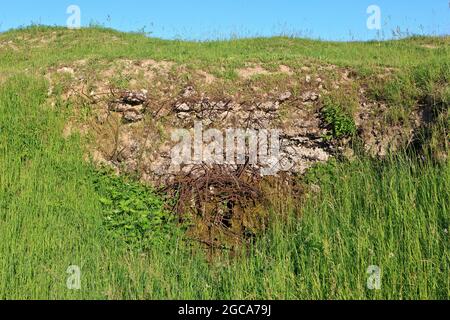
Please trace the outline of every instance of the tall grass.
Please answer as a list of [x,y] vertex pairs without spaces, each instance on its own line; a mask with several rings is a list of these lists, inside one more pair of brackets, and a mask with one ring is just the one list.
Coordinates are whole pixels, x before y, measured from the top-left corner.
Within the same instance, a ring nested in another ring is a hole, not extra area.
[[[303,290],[309,290],[314,298],[370,298],[406,299],[415,298],[425,299],[436,298],[450,298],[450,259],[448,230],[450,221],[449,194],[450,170],[448,165],[434,166],[427,163],[422,164],[406,158],[395,158],[379,163],[366,160],[348,164],[340,164],[332,171],[332,175],[322,184],[322,190],[319,196],[307,202],[302,221],[296,225],[296,240],[295,257],[298,262],[299,274],[307,274],[304,279],[309,285],[302,286]],[[369,265],[378,265],[382,271],[382,290],[370,293],[365,287],[366,272]]]
[[[450,299],[449,207],[450,199],[450,166],[397,158],[380,163],[367,160],[332,165],[312,172],[310,178],[320,181],[321,191],[308,196],[300,213],[292,207],[272,208],[273,222],[265,235],[248,250],[236,258],[222,256],[208,263],[199,249],[174,236],[143,251],[133,250],[122,241],[110,236],[105,224],[100,195],[95,192],[95,179],[84,160],[80,137],[62,138],[64,111],[45,105],[46,83],[40,78],[18,75],[7,80],[0,89],[0,299],[175,299],[257,299],[420,299]],[[71,265],[81,266],[81,290],[68,290],[66,269]],[[367,288],[367,269],[371,264],[381,267],[381,289],[372,291]]]

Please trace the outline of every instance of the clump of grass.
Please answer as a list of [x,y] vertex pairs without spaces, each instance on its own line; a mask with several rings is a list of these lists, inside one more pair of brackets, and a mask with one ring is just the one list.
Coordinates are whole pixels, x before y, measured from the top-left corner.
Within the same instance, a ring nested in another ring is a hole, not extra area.
[[392,123],[397,123],[406,119],[413,109],[415,107],[419,105],[427,105],[433,108],[440,108],[444,107],[448,109],[449,101],[448,84],[450,81],[450,63],[442,59],[434,60],[428,63],[406,68],[403,69],[387,79],[379,80],[372,83],[370,90],[371,95],[377,100],[385,102],[390,108],[391,113],[388,120]]

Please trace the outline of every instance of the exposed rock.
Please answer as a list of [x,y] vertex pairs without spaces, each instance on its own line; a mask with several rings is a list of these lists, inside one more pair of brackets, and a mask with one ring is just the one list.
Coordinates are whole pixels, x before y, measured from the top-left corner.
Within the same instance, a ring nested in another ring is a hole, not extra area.
[[195,87],[189,86],[185,88],[182,94],[182,97],[187,98],[189,98],[196,94],[196,92],[194,88]]
[[128,111],[124,113],[123,117],[126,121],[131,122],[136,122],[142,120],[144,117],[144,115],[140,113],[137,113],[132,111]]
[[139,105],[144,104],[147,100],[147,92],[146,90],[142,90],[137,92],[133,91],[126,90],[122,92],[121,92],[118,100],[119,104],[121,102],[125,104],[134,105]]
[[280,105],[278,101],[274,102],[270,102],[270,101],[268,102],[264,102],[259,105],[260,109],[270,112],[275,112],[279,109]]
[[[322,125],[318,107],[321,96],[327,94],[327,90],[345,90],[354,83],[355,76],[351,71],[335,66],[301,67],[294,70],[303,72],[301,76],[309,85],[305,85],[306,91],[297,93],[298,77],[291,77],[284,83],[277,83],[273,88],[267,88],[259,83],[259,79],[249,81],[237,80],[249,85],[228,97],[215,86],[206,87],[207,93],[196,91],[198,77],[193,77],[192,82],[195,86],[173,81],[172,74],[168,73],[173,66],[162,67],[161,63],[152,60],[144,61],[120,60],[119,64],[124,66],[125,76],[143,74],[148,83],[157,101],[151,101],[157,108],[161,107],[164,123],[158,121],[158,130],[149,121],[138,123],[144,119],[146,110],[150,109],[149,96],[147,90],[137,90],[143,86],[136,76],[132,76],[130,82],[133,89],[114,93],[109,103],[105,102],[96,109],[97,123],[106,124],[109,116],[122,116],[120,132],[134,126],[140,129],[128,133],[130,142],[121,141],[117,149],[121,152],[115,161],[110,160],[110,147],[106,148],[109,157],[104,162],[109,163],[118,170],[134,171],[138,169],[145,179],[152,181],[157,177],[164,177],[170,175],[171,158],[170,153],[172,145],[164,144],[165,151],[151,136],[146,143],[135,145],[146,129],[156,131],[161,130],[165,135],[164,142],[170,142],[171,128],[183,128],[191,130],[195,121],[201,120],[205,129],[214,128],[224,132],[226,128],[240,128],[253,130],[270,129],[280,129],[280,161],[289,165],[288,173],[301,173],[316,163],[326,161],[334,154],[338,154],[350,160],[354,158],[353,150],[346,146],[346,141],[340,141],[339,148],[335,142],[325,141],[321,138],[329,132]],[[410,139],[416,129],[423,125],[424,121],[428,121],[424,110],[413,111],[411,119],[406,119],[407,124],[387,127],[385,122],[379,120],[387,116],[387,107],[382,104],[367,100],[364,88],[360,88],[358,92],[360,101],[360,105],[355,114],[355,121],[367,152],[375,156],[383,156]],[[63,97],[70,97],[83,91],[88,80],[92,80],[88,74],[79,74],[84,65],[56,68],[56,73],[73,75],[74,84],[71,93]],[[109,69],[100,73],[101,83],[94,85],[89,98],[96,98],[109,91],[111,85],[105,79],[114,77],[118,72],[117,65],[111,65]],[[256,75],[275,75],[257,64],[250,64],[246,68],[237,71],[243,79],[248,79]],[[291,75],[293,71],[287,66],[279,66],[279,72]],[[109,133],[105,134],[110,145],[114,145],[114,135]],[[336,77],[327,77],[322,70],[332,70]],[[198,76],[208,79],[208,74],[198,71]],[[183,166],[180,170],[188,171],[190,166]],[[184,88],[181,92],[177,91],[180,86]]]
[[114,103],[110,105],[110,110],[116,112],[124,113],[127,112],[142,113],[144,109],[143,105],[132,105],[121,103]]
[[191,110],[191,107],[186,103],[180,103],[182,104],[178,104],[175,106],[175,110],[179,112],[187,112]]
[[303,102],[313,101],[313,102],[318,100],[319,96],[320,95],[312,91],[307,91],[301,95]]
[[284,102],[290,99],[292,95],[292,93],[288,91],[284,93],[279,96],[278,101],[280,102]]
[[179,119],[186,120],[184,119],[188,119],[192,116],[188,113],[190,112],[179,112],[178,114],[177,112],[177,116]]
[[[219,100],[215,101],[205,97],[197,101],[188,101],[176,103],[173,109],[181,123],[183,127],[192,128],[195,120],[202,119],[202,123],[205,128],[210,125],[224,132],[224,128],[246,128],[254,130],[277,128],[276,121],[280,121],[279,111],[281,104],[293,97],[291,92],[284,92],[275,99],[259,102],[241,104],[234,101]],[[332,153],[330,148],[322,139],[324,132],[320,125],[320,116],[309,109],[295,109],[290,119],[296,120],[283,128],[281,134],[279,158],[273,159],[272,165],[269,157],[266,163],[251,166],[261,171],[268,166],[281,166],[283,170],[293,173],[302,173],[317,162],[323,162],[328,160]],[[159,157],[152,162],[158,163],[159,172],[164,168],[170,167],[170,158]],[[318,100],[319,95],[311,91],[302,97],[312,103]],[[182,172],[189,172],[189,165],[179,167]],[[148,175],[155,174],[153,168]]]
[[109,105],[109,110],[115,112],[122,113],[124,119],[128,122],[138,122],[144,118],[145,104],[148,99],[147,94],[147,90],[133,91],[126,90],[119,93],[119,97],[111,102]]

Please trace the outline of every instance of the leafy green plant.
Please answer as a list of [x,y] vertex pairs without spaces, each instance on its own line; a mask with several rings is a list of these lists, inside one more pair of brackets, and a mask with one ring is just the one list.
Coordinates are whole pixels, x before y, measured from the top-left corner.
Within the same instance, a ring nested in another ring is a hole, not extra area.
[[106,169],[94,171],[95,180],[94,185],[104,212],[104,220],[106,228],[116,237],[118,237],[133,247],[139,249],[145,249],[164,241],[176,232],[177,228],[172,215],[165,207],[166,202],[161,196],[157,195],[153,189],[136,181],[129,177],[117,176]]
[[333,138],[339,139],[347,137],[352,136],[356,133],[356,126],[354,121],[352,117],[343,111],[343,109],[340,104],[333,102],[330,98],[326,98],[321,112],[322,112],[323,119],[326,125],[330,128],[331,132],[331,136],[326,136],[327,140]]

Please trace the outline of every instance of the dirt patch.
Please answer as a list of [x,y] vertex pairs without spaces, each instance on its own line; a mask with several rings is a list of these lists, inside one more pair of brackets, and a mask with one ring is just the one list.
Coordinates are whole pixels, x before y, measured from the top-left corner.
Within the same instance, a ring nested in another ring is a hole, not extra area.
[[204,83],[209,84],[207,85],[214,83],[216,81],[216,77],[213,75],[202,70],[198,70],[197,73],[197,74],[201,76],[204,81]]
[[256,66],[246,67],[248,68],[239,69],[237,72],[239,76],[240,77],[244,79],[249,79],[255,76],[260,75],[270,75],[271,73],[262,67],[258,65],[254,65]]
[[424,44],[420,46],[423,48],[430,49],[434,50],[432,49],[438,49],[439,47],[439,46],[428,44]]
[[294,73],[290,67],[285,65],[280,65],[279,69],[281,73],[286,74],[290,76],[292,76]]
[[237,70],[237,73],[240,78],[245,79],[250,79],[253,77],[260,75],[268,75],[268,76],[276,74],[284,74],[289,76],[293,76],[294,74],[293,70],[288,66],[286,65],[280,65],[278,70],[276,71],[278,72],[271,72],[263,68],[262,66],[258,65],[253,65],[248,67]]

